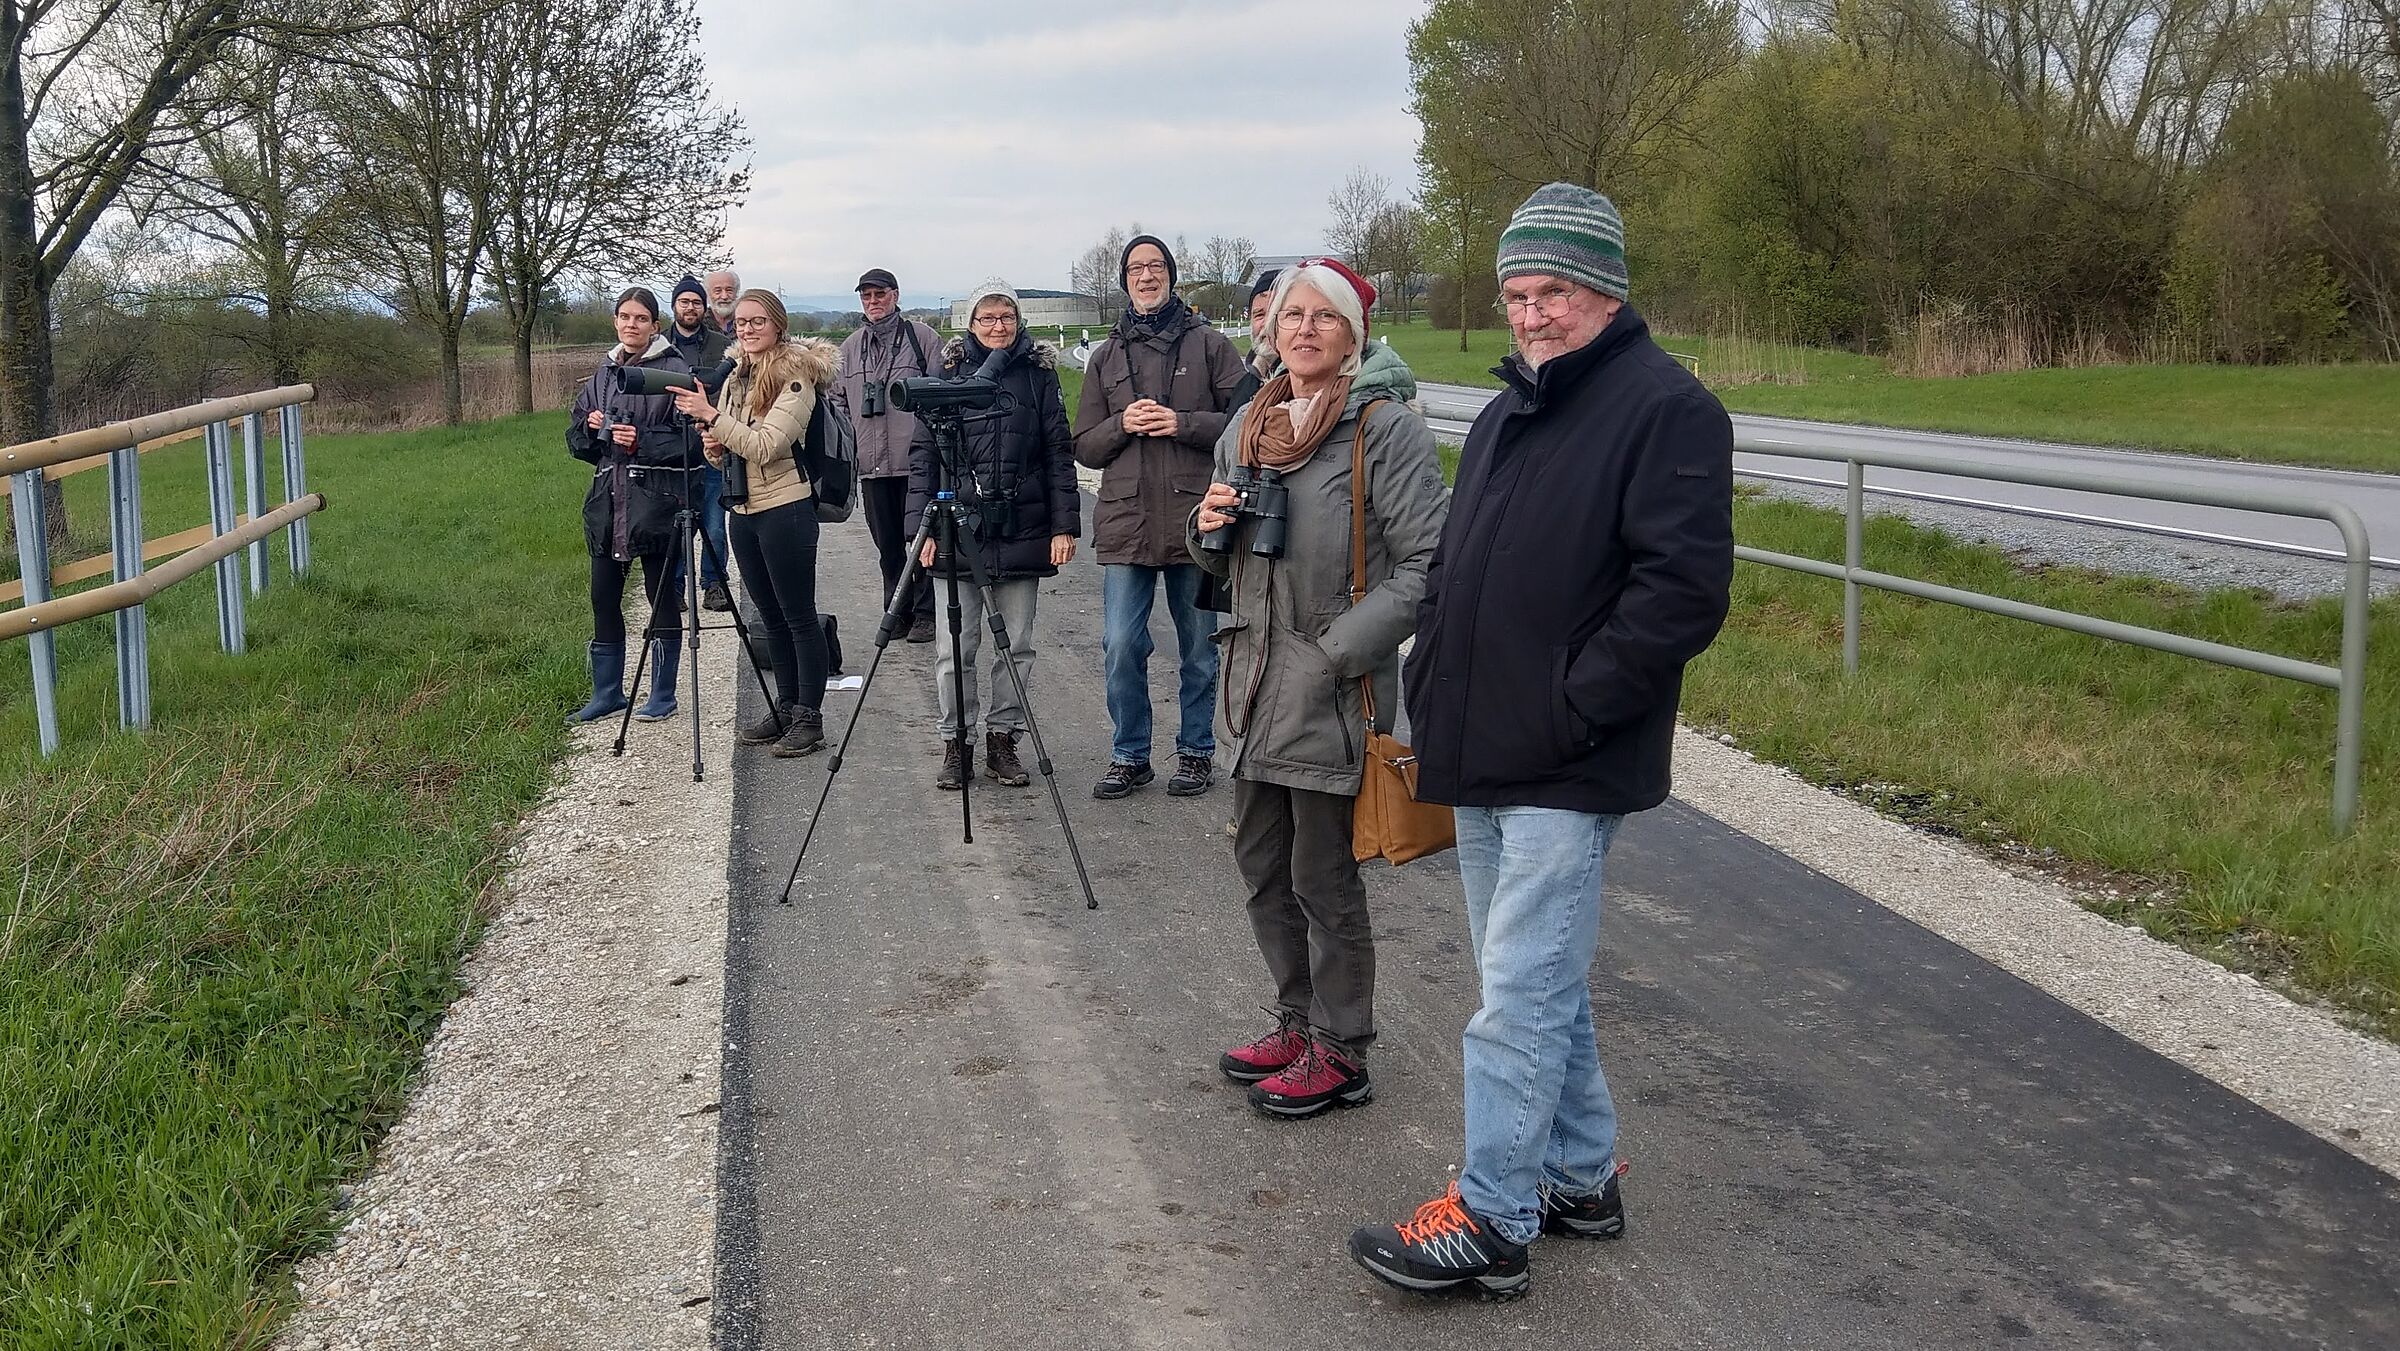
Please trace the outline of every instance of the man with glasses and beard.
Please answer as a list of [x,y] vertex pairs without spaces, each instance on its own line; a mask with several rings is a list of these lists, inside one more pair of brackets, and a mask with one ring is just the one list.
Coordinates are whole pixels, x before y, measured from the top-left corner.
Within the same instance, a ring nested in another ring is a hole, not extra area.
[[[934,373],[944,351],[941,337],[926,324],[902,317],[896,277],[886,269],[874,268],[861,275],[856,288],[866,322],[841,343],[841,375],[830,396],[855,427],[866,522],[877,552],[883,578],[882,603],[888,611],[904,568],[910,536],[904,532],[911,467],[910,450],[918,429],[917,418],[891,407],[888,390],[895,381]],[[912,616],[906,641],[927,644],[935,638],[933,588],[921,572],[903,612]]]
[[1166,787],[1172,796],[1204,794],[1214,778],[1216,667],[1214,614],[1200,605],[1204,573],[1187,555],[1186,524],[1211,482],[1214,444],[1227,424],[1244,371],[1242,354],[1175,293],[1176,262],[1161,239],[1145,234],[1129,242],[1119,267],[1131,307],[1088,360],[1075,423],[1075,456],[1082,464],[1102,471],[1094,536],[1096,554],[1104,573],[1104,659],[1107,704],[1113,728],[1110,768],[1092,790],[1097,799],[1119,799],[1152,781],[1152,709],[1148,679],[1152,605],[1162,582],[1179,643],[1177,766]]

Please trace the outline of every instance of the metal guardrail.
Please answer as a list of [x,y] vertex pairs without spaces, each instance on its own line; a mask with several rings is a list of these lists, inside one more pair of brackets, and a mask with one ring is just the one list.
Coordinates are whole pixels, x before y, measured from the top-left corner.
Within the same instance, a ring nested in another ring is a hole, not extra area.
[[[1857,672],[1863,586],[2018,619],[2338,691],[2332,816],[2335,833],[2347,833],[2355,824],[2360,786],[2371,556],[2366,528],[2356,512],[2345,504],[2273,493],[2219,491],[2197,486],[2159,484],[2075,471],[1970,466],[1952,458],[1899,451],[1850,451],[1768,444],[1743,436],[1735,441],[1739,451],[1846,464],[1845,561],[1840,564],[1737,545],[1736,558],[1844,582],[1843,663],[1846,675]],[[1869,466],[1932,472],[1953,476],[2328,520],[2342,533],[2346,571],[2340,663],[2330,666],[1869,570],[1863,567],[1864,469]]]
[[[310,568],[307,515],[325,507],[324,497],[307,491],[301,405],[317,397],[313,385],[295,385],[226,398],[0,449],[0,471],[8,475],[20,565],[22,606],[0,613],[0,637],[28,637],[42,754],[54,754],[59,744],[55,626],[79,619],[114,614],[120,721],[125,728],[147,728],[151,716],[145,600],[214,563],[221,641],[227,653],[246,649],[244,561],[234,555],[247,551],[248,596],[263,593],[270,583],[268,539],[277,529],[286,532],[291,572],[296,578]],[[203,434],[211,513],[210,525],[154,540],[143,539],[139,459],[145,444],[196,430]],[[104,465],[109,475],[111,546],[109,554],[54,570],[49,554],[42,482]],[[264,416],[279,414],[284,506],[268,511]],[[247,514],[237,513],[233,469],[233,419],[241,421]],[[52,589],[95,574],[103,558],[114,582],[58,600]],[[145,574],[147,560],[178,551],[173,561]]]

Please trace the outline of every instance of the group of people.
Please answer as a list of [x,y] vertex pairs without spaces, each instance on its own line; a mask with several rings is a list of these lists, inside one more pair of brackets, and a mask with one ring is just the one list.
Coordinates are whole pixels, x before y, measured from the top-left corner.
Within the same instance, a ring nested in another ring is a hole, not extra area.
[[[885,607],[909,617],[911,641],[934,640],[932,579],[964,565],[927,540],[913,592],[900,592],[910,543],[942,485],[973,503],[968,528],[1010,639],[979,702],[983,596],[962,586],[960,638],[935,654],[946,789],[975,773],[970,737],[981,726],[984,775],[1021,786],[1022,683],[1030,674],[1038,583],[1075,558],[1083,532],[1076,464],[1100,471],[1092,543],[1103,572],[1103,658],[1113,746],[1094,796],[1118,800],[1153,782],[1149,621],[1162,589],[1178,641],[1178,718],[1169,794],[1206,794],[1215,778],[1217,717],[1233,739],[1234,855],[1272,992],[1272,1025],[1219,1059],[1261,1112],[1295,1120],[1370,1102],[1376,955],[1352,825],[1369,742],[1406,705],[1420,801],[1451,805],[1481,1005],[1464,1031],[1465,1157],[1454,1182],[1401,1223],[1358,1229],[1348,1247],[1359,1265],[1401,1289],[1520,1294],[1536,1236],[1613,1237],[1624,1229],[1614,1108],[1599,1059],[1588,981],[1600,926],[1603,863],[1623,817],[1663,802],[1683,668],[1712,641],[1727,612],[1732,571],[1731,423],[1716,399],[1656,344],[1633,307],[1617,210],[1592,189],[1551,183],[1520,206],[1499,240],[1496,279],[1515,348],[1448,484],[1408,366],[1369,332],[1376,288],[1335,258],[1308,259],[1256,283],[1247,356],[1181,301],[1174,254],[1154,235],[1131,240],[1119,262],[1130,309],[1089,357],[1075,414],[1064,408],[1053,346],[1030,338],[1015,291],[997,279],[975,289],[966,332],[949,340],[899,313],[897,280],[880,268],[859,279],[864,324],[841,345],[789,341],[784,311],[769,292],[678,288],[671,334],[646,290],[619,298],[616,348],[574,405],[568,447],[596,467],[584,514],[593,559],[594,697],[579,719],[624,709],[622,589],[631,559],[643,561],[661,682],[636,717],[673,712],[677,476],[738,457],[749,467],[747,500],[734,504],[733,550],[767,632],[781,706],[740,737],[800,755],[820,745],[824,654],[814,611],[815,519],[790,449],[817,398],[831,399],[856,424],[866,517],[882,564]],[[996,415],[969,421],[949,465],[939,465],[926,428],[890,402],[895,380],[981,372],[1006,390]],[[734,357],[721,393],[616,394],[615,366],[707,364],[712,313]],[[676,416],[698,429],[699,456],[684,450]]]

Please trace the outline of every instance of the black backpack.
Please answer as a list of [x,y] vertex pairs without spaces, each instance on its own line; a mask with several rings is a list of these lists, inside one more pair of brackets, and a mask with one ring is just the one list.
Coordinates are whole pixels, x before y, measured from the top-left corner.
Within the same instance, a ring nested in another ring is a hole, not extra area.
[[804,438],[797,448],[800,466],[807,476],[820,522],[833,523],[848,519],[856,505],[858,456],[855,430],[848,416],[819,390]]

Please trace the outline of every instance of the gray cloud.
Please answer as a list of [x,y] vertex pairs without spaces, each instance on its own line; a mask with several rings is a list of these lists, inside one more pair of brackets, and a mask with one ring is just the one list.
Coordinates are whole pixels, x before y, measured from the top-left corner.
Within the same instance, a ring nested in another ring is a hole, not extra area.
[[1072,259],[1110,226],[1134,220],[1167,236],[1247,235],[1264,254],[1321,247],[1328,192],[1357,164],[1387,175],[1400,190],[1413,183],[1416,124],[1408,114],[1404,29],[1424,8],[1413,0],[1229,0],[1097,5],[1025,1],[1009,6],[911,0],[846,3],[703,0],[707,57],[719,96],[742,110],[755,142],[756,186],[730,224],[730,243],[745,281],[797,294],[845,292],[866,266],[892,268],[913,300],[955,294],[996,273],[1023,287],[1064,287]]

